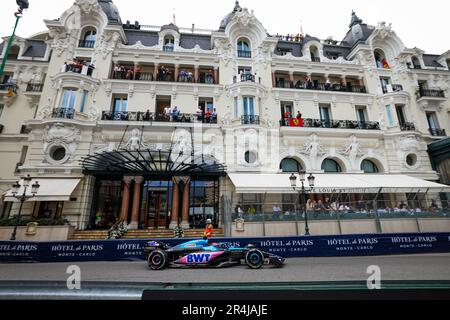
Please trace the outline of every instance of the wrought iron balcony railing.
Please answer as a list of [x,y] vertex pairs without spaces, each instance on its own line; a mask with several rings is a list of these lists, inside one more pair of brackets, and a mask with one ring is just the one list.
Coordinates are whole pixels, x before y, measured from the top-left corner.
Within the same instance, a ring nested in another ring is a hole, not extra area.
[[243,50],[238,50],[238,57],[241,58],[251,58],[251,51]]
[[79,47],[82,48],[94,48],[96,41],[84,40],[80,40],[79,43]]
[[70,108],[54,108],[52,114],[52,118],[67,119],[74,119],[75,112],[74,109]]
[[401,131],[415,131],[416,129],[414,123],[409,122],[405,122],[407,123],[400,124],[400,127]]
[[446,136],[446,132],[445,129],[435,128],[429,128],[429,131],[432,136]]
[[362,121],[344,120],[331,120],[309,119],[282,119],[279,124],[283,127],[294,127],[317,128],[342,129],[361,130],[381,130],[379,122],[371,122],[367,121],[363,122]]
[[279,88],[291,89],[308,90],[330,91],[339,92],[362,93],[367,93],[366,87],[358,85],[349,85],[345,86],[338,84],[316,83],[310,82],[310,83],[299,81],[298,80],[295,84],[289,81],[280,81],[276,83],[276,87]]
[[0,91],[7,91],[11,90],[15,93],[17,93],[18,86],[14,83],[3,83],[5,84],[0,84]]
[[260,123],[260,117],[257,115],[244,115],[241,117],[241,121],[242,125],[259,125]]
[[147,112],[121,112],[103,111],[102,114],[102,120],[107,121],[126,121],[149,122],[171,122],[188,123],[192,123],[199,122],[207,124],[217,124],[217,116],[213,115],[198,115],[194,114],[180,113],[177,115],[168,116],[170,115]]
[[418,93],[420,98],[425,97],[444,98],[445,98],[445,95],[443,90],[433,89],[425,89],[421,88]]
[[255,82],[261,83],[261,77],[257,77],[257,76],[253,74],[245,73],[246,74],[242,74],[233,77],[233,83],[242,82]]
[[27,86],[26,91],[29,92],[42,92],[44,84],[42,83],[28,83]]

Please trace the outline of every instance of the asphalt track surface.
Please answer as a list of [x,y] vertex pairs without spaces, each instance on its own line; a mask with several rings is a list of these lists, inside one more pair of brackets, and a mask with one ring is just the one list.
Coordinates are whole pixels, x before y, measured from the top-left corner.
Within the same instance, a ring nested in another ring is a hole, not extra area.
[[450,280],[450,254],[427,254],[425,255],[411,255],[360,257],[310,258],[297,258],[287,259],[285,266],[281,268],[266,267],[260,270],[251,270],[244,265],[222,269],[196,269],[174,268],[161,271],[150,271],[144,261],[138,262],[95,262],[73,263],[36,263],[14,264],[0,264],[0,281],[64,281],[68,280],[67,268],[72,265],[80,266],[82,281],[122,282],[137,283],[147,282],[152,283],[230,283],[301,282],[336,281],[366,281],[369,276],[367,272],[367,267],[375,265],[380,267],[382,281],[400,280],[405,281]]

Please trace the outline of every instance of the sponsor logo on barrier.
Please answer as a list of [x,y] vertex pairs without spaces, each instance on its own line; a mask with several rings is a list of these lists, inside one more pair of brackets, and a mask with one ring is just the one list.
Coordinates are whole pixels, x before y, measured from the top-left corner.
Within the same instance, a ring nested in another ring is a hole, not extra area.
[[402,237],[393,237],[391,238],[391,242],[395,244],[399,244],[399,247],[404,249],[413,248],[432,248],[434,243],[438,241],[437,237],[433,236],[426,236],[428,237],[423,236],[411,237],[404,236]]
[[52,245],[50,249],[52,253],[56,254],[57,257],[94,257],[100,252],[104,251],[104,245],[100,244],[94,244],[88,245],[87,243],[83,245]]
[[66,283],[67,285],[68,290],[81,290],[81,270],[79,266],[75,265],[72,265],[67,268],[66,273],[70,275],[68,278]]
[[381,288],[381,268],[376,265],[372,265],[368,267],[366,272],[370,275],[368,279],[367,280],[367,286],[369,290],[380,290]]
[[130,257],[134,256],[139,257],[144,255],[143,251],[146,245],[142,245],[138,243],[121,243],[117,245],[117,251],[124,253],[122,254]]

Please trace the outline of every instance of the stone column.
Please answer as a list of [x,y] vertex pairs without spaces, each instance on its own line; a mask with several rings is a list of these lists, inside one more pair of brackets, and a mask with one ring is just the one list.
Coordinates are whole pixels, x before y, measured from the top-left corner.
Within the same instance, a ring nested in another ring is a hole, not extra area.
[[179,80],[179,64],[177,64],[175,65],[174,76],[174,82],[178,82]]
[[194,68],[194,82],[197,83],[199,82],[199,67],[200,69],[199,65],[195,65]]
[[174,178],[173,181],[172,203],[171,220],[169,228],[173,229],[178,225],[179,211],[179,182],[178,180]]
[[182,227],[188,230],[189,226],[189,220],[190,200],[190,179],[185,179],[184,182],[183,196],[183,200],[182,205],[183,203],[182,210]]
[[274,70],[272,73],[272,85],[275,89],[276,85],[276,74]]
[[132,177],[124,177],[124,182],[122,200],[122,205],[121,209],[120,220],[127,222],[128,218],[129,209],[130,191],[130,186],[132,179]]
[[289,78],[290,84],[294,85],[294,74],[291,70],[289,73]]
[[343,75],[341,77],[341,83],[343,86],[347,86],[347,82],[346,77],[347,76]]
[[214,67],[214,84],[219,84],[219,77],[218,70],[219,72],[218,68],[219,69],[218,67]]
[[131,230],[137,230],[139,225],[140,210],[141,196],[141,189],[144,178],[142,177],[137,177],[136,179],[135,177],[134,195],[133,199],[132,216],[131,222],[128,228]]
[[158,72],[159,64],[156,64],[155,62],[154,67],[153,76],[153,80],[156,81],[158,76]]

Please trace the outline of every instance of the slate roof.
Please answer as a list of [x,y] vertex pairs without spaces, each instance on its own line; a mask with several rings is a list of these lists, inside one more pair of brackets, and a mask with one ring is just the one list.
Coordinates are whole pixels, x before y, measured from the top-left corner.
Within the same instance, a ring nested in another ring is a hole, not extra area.
[[154,46],[158,44],[159,40],[159,36],[157,32],[141,31],[129,30],[125,30],[125,33],[128,40],[128,45],[133,45],[140,41],[143,45],[148,46]]
[[423,59],[425,66],[430,67],[445,67],[438,63],[437,60],[440,56],[438,55],[427,54],[423,54]]
[[211,42],[211,36],[198,35],[192,34],[182,34],[180,40],[180,46],[183,48],[188,49],[192,49],[198,44],[202,50],[211,50],[212,47]]
[[122,24],[121,18],[118,9],[112,0],[98,0],[98,2],[102,9],[105,13],[108,18],[109,23],[112,24]]
[[374,27],[370,26],[366,24],[360,24],[362,31],[362,38],[358,39],[355,39],[353,35],[352,29],[350,29],[342,41],[342,45],[347,46],[353,47],[356,43],[361,42],[363,42],[367,40],[373,32],[375,30]]
[[27,47],[23,55],[23,56],[28,57],[37,57],[42,58],[46,55],[45,54],[47,48],[47,44],[46,43],[42,41],[32,40],[28,40],[26,41]]

